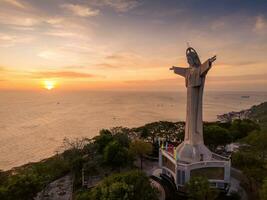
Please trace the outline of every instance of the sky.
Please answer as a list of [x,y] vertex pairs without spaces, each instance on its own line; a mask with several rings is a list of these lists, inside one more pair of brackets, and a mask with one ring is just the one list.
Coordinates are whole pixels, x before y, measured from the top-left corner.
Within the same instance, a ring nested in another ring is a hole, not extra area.
[[210,0],[0,0],[0,90],[42,90],[44,82],[51,81],[55,84],[55,89],[60,90],[168,90],[185,90],[184,79],[179,77],[168,69],[172,66],[189,67],[186,61],[185,52],[188,44],[197,50],[202,62],[216,54],[217,60],[208,74],[206,85],[207,90],[222,91],[267,91],[267,67],[266,63],[267,41],[267,0],[222,0],[218,1]]

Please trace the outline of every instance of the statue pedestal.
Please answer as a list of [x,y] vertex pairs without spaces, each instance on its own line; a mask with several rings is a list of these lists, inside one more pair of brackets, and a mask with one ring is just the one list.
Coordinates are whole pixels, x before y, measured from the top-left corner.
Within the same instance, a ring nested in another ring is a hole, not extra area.
[[183,141],[176,149],[176,156],[179,160],[191,163],[196,162],[203,161],[207,161],[211,160],[212,156],[212,152],[203,144],[200,143],[200,144],[193,145],[188,142],[190,141]]
[[[183,190],[185,184],[189,181],[191,177],[198,176],[202,176],[208,178],[211,186],[212,187],[227,191],[229,187],[230,183],[230,174],[231,164],[230,159],[213,153],[204,145],[194,146],[189,144],[183,143],[177,147],[176,151],[178,154],[175,159],[175,154],[167,150],[169,149],[160,149],[159,158],[159,165],[162,170],[162,174],[167,175],[170,179],[174,181],[178,190]],[[200,160],[201,157],[201,153],[203,153],[203,160]]]

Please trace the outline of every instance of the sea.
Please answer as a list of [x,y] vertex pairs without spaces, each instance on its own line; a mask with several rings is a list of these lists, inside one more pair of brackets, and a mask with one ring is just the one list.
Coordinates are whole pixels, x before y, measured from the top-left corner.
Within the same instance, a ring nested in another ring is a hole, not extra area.
[[[49,91],[0,91],[0,169],[5,170],[31,162],[35,162],[53,155],[61,149],[64,137],[72,140],[85,137],[91,138],[97,135],[101,129],[119,126],[130,127],[137,127],[155,121],[180,121],[185,120],[186,92],[179,92],[175,91],[165,92],[115,91],[70,91],[66,92],[60,91],[53,90]],[[213,121],[217,120],[217,115],[232,111],[238,111],[249,108],[254,105],[267,101],[267,92],[224,92],[206,91],[204,95],[204,102],[203,115],[205,121]]]

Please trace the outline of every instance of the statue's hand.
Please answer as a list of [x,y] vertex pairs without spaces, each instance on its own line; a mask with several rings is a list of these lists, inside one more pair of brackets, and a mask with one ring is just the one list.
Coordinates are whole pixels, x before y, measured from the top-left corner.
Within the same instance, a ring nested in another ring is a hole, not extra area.
[[213,57],[209,59],[210,63],[213,63],[216,59],[217,58],[216,55],[214,56]]
[[171,66],[173,67],[169,68],[169,70],[174,70],[174,66]]

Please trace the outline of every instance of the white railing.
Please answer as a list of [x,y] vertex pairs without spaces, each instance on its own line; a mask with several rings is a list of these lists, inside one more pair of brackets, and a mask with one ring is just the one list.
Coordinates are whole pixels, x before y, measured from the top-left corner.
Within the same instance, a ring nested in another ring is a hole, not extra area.
[[229,161],[230,159],[221,155],[214,153],[212,153],[212,158],[219,160]]
[[191,169],[196,167],[217,166],[223,167],[227,165],[230,165],[230,159],[219,155],[217,154],[212,154],[212,157],[215,159],[214,157],[216,156],[219,159],[214,160],[209,160],[196,162],[192,163],[188,163],[180,160],[176,161],[172,154],[165,150],[161,150],[162,154],[163,155],[169,159],[172,162],[178,166],[180,166],[184,168],[191,168]]

